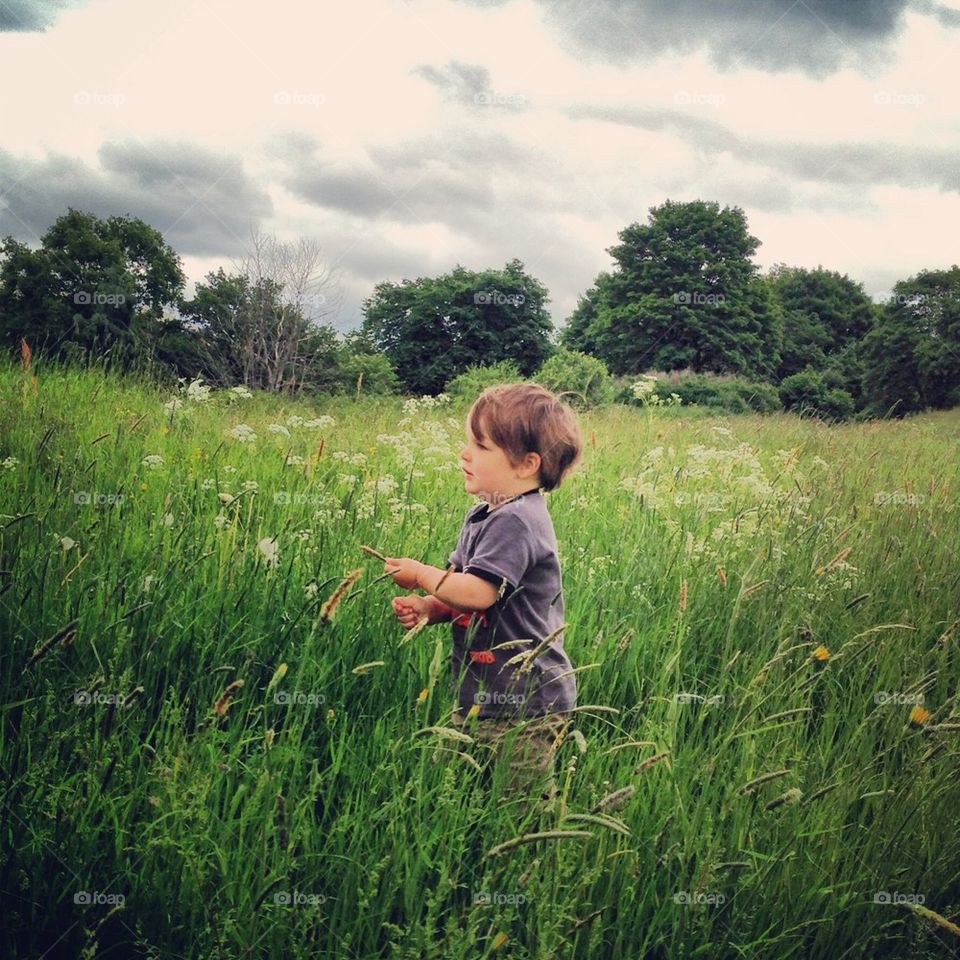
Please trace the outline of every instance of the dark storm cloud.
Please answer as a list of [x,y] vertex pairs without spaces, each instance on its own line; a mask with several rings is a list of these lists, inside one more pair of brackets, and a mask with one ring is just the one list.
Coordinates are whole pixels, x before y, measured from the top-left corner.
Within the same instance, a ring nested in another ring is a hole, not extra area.
[[61,11],[72,5],[68,0],[0,0],[0,32],[32,32],[45,31],[53,22]]
[[103,217],[114,215],[138,217],[160,231],[179,254],[207,256],[242,252],[249,238],[250,227],[272,211],[269,196],[245,176],[240,161],[186,143],[104,143],[99,152],[101,171],[78,159],[51,153],[44,160],[24,159],[0,150],[0,236],[10,235],[35,245],[40,237],[69,206]]
[[579,106],[565,111],[570,118],[600,120],[652,131],[664,131],[675,134],[699,154],[713,156],[725,151],[744,163],[765,165],[793,177],[843,186],[869,186],[876,183],[888,183],[909,187],[936,187],[944,191],[960,191],[960,168],[953,150],[867,143],[811,144],[767,141],[739,136],[716,122],[662,109]]
[[[957,25],[958,14],[933,0],[831,0],[656,0],[605,0],[590,4],[579,0],[538,0],[546,13],[546,19],[570,50],[587,59],[624,66],[636,65],[667,52],[691,53],[704,48],[717,68],[728,70],[742,65],[777,72],[798,69],[815,76],[824,76],[846,66],[861,66],[887,58],[903,24],[903,12],[909,7],[938,18],[944,25]],[[459,0],[472,6],[489,7],[503,4]]]

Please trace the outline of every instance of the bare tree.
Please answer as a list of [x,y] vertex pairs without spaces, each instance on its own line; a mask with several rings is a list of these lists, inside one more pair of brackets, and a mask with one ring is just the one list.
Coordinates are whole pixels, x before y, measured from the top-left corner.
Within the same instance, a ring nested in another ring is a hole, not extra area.
[[248,282],[253,295],[251,315],[240,351],[243,357],[244,382],[273,391],[296,389],[311,358],[306,346],[321,330],[326,320],[338,312],[342,304],[342,294],[337,281],[339,271],[325,264],[319,242],[311,238],[300,238],[296,243],[282,241],[251,227],[251,243],[245,255],[234,261],[234,267]]

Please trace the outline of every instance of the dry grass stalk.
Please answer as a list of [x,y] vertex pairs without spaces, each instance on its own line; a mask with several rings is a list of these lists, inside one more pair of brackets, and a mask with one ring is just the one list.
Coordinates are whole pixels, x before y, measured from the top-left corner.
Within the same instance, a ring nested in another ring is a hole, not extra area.
[[494,856],[512,849],[520,845],[541,840],[582,838],[589,838],[593,836],[592,832],[581,830],[551,830],[553,831],[536,832],[515,837],[491,848],[485,853],[484,858]]
[[358,568],[349,572],[336,589],[323,605],[320,612],[319,618],[321,622],[327,623],[331,621],[341,601],[346,593],[350,588],[363,573],[363,568]]

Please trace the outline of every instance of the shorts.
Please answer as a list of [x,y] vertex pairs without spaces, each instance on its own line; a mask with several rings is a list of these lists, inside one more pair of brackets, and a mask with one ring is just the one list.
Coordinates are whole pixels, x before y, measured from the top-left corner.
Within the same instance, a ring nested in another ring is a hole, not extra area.
[[[566,713],[549,713],[539,716],[515,720],[502,720],[494,718],[474,718],[467,722],[465,716],[456,709],[451,714],[451,725],[462,729],[472,737],[482,756],[475,757],[495,764],[505,757],[507,765],[506,778],[507,790],[525,795],[519,804],[520,812],[525,812],[528,805],[527,798],[533,797],[548,806],[558,792],[554,771],[554,761],[556,750],[565,737],[573,717]],[[513,730],[512,749],[507,736]]]

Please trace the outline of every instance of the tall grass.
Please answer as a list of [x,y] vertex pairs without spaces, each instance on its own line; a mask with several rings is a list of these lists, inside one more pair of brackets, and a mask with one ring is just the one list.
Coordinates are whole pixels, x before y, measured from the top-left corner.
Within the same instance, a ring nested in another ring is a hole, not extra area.
[[[165,413],[170,391],[96,370],[0,366],[0,738],[4,955],[441,957],[937,957],[960,951],[953,923],[960,908],[960,802],[958,412],[832,428],[786,416],[712,416],[696,410],[649,412],[619,407],[583,414],[584,467],[548,497],[563,561],[566,639],[580,685],[575,730],[558,748],[559,805],[524,814],[474,760],[474,745],[424,728],[450,726],[449,626],[428,627],[406,644],[388,600],[399,591],[361,544],[444,567],[469,504],[456,465],[466,406],[401,408],[402,400],[208,399]],[[356,568],[364,568],[328,618],[322,606]],[[251,445],[227,435],[240,422],[257,432]],[[327,415],[335,425],[267,429]]]

